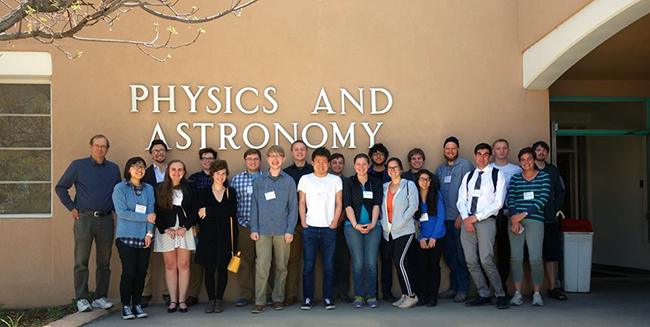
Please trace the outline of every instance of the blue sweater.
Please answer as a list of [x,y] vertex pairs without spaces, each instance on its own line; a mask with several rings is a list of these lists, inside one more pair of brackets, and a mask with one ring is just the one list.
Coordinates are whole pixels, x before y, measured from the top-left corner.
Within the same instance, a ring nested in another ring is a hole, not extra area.
[[[113,204],[111,200],[111,195],[114,186],[121,181],[120,171],[117,165],[105,159],[102,164],[98,164],[91,156],[73,161],[64,173],[54,189],[64,206],[70,211],[74,209],[83,209],[93,211],[100,211],[105,212],[113,210]],[[76,193],[74,201],[71,199],[68,191],[74,184]]]
[[[116,185],[113,192],[112,197],[113,202],[117,216],[117,222],[116,239],[123,237],[129,238],[144,239],[148,231],[153,231],[154,224],[147,222],[147,216],[154,211],[154,206],[155,200],[153,186],[142,182],[143,188],[141,195],[137,196],[132,185],[128,184],[124,181]],[[146,213],[139,213],[135,212],[136,204],[138,204],[146,206]]]
[[[442,238],[446,233],[446,229],[444,224],[445,218],[445,208],[442,194],[439,190],[438,192],[437,215],[433,217],[431,216],[428,217],[429,220],[424,222],[420,222],[420,236],[418,239],[418,241],[424,238],[432,238],[437,240]],[[422,201],[421,204],[421,212],[426,214],[428,210],[426,202]],[[418,219],[420,217],[415,217]]]

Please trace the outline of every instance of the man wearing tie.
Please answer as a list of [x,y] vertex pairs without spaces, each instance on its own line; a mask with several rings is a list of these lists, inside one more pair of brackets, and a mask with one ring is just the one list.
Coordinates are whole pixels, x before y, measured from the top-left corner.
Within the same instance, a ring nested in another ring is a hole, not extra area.
[[482,274],[484,270],[494,290],[497,300],[497,309],[504,309],[509,308],[501,280],[494,259],[494,247],[496,232],[496,216],[502,207],[506,193],[504,176],[499,170],[488,165],[492,152],[491,145],[484,143],[480,143],[475,148],[474,152],[477,168],[464,176],[459,191],[457,206],[462,218],[461,231],[461,242],[464,252],[468,269],[478,289],[479,297],[466,303],[466,306],[478,306],[492,303],[490,287]]

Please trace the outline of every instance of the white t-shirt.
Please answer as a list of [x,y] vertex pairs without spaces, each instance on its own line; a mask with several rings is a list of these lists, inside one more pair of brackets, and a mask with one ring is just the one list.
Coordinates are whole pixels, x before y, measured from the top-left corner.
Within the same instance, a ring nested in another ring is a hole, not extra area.
[[298,184],[298,191],[304,192],[306,196],[306,208],[307,206],[306,221],[307,225],[313,227],[327,227],[331,225],[334,219],[334,214],[336,203],[336,193],[342,191],[342,181],[340,177],[330,174],[324,177],[320,178],[311,173],[307,175],[302,176]]
[[518,173],[520,173],[523,171],[521,167],[513,164],[509,163],[505,166],[499,166],[494,163],[490,163],[491,167],[499,169],[499,171],[501,171],[505,178],[506,184],[506,189],[508,189],[511,177]]

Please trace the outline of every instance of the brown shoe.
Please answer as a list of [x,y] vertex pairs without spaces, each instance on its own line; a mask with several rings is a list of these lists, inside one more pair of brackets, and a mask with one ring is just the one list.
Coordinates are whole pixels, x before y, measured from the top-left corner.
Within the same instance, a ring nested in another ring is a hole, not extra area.
[[221,300],[216,300],[215,307],[215,313],[219,313],[223,312],[223,301]]
[[296,297],[287,297],[284,302],[284,306],[290,306],[296,303],[297,299]]
[[215,311],[216,300],[210,300],[207,304],[205,311],[205,313],[214,313]]
[[260,305],[255,305],[255,306],[251,312],[251,313],[256,314],[262,313],[265,309],[265,307]]
[[284,308],[283,303],[279,302],[274,302],[273,305],[273,309],[278,311],[280,310],[284,310]]

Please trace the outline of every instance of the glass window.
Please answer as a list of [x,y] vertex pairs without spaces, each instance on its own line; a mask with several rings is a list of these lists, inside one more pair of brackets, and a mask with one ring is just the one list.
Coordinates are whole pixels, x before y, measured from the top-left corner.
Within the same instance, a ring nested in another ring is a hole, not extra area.
[[17,217],[50,217],[52,204],[51,157],[51,88],[49,84],[28,84],[0,84],[0,217],[8,218]]

